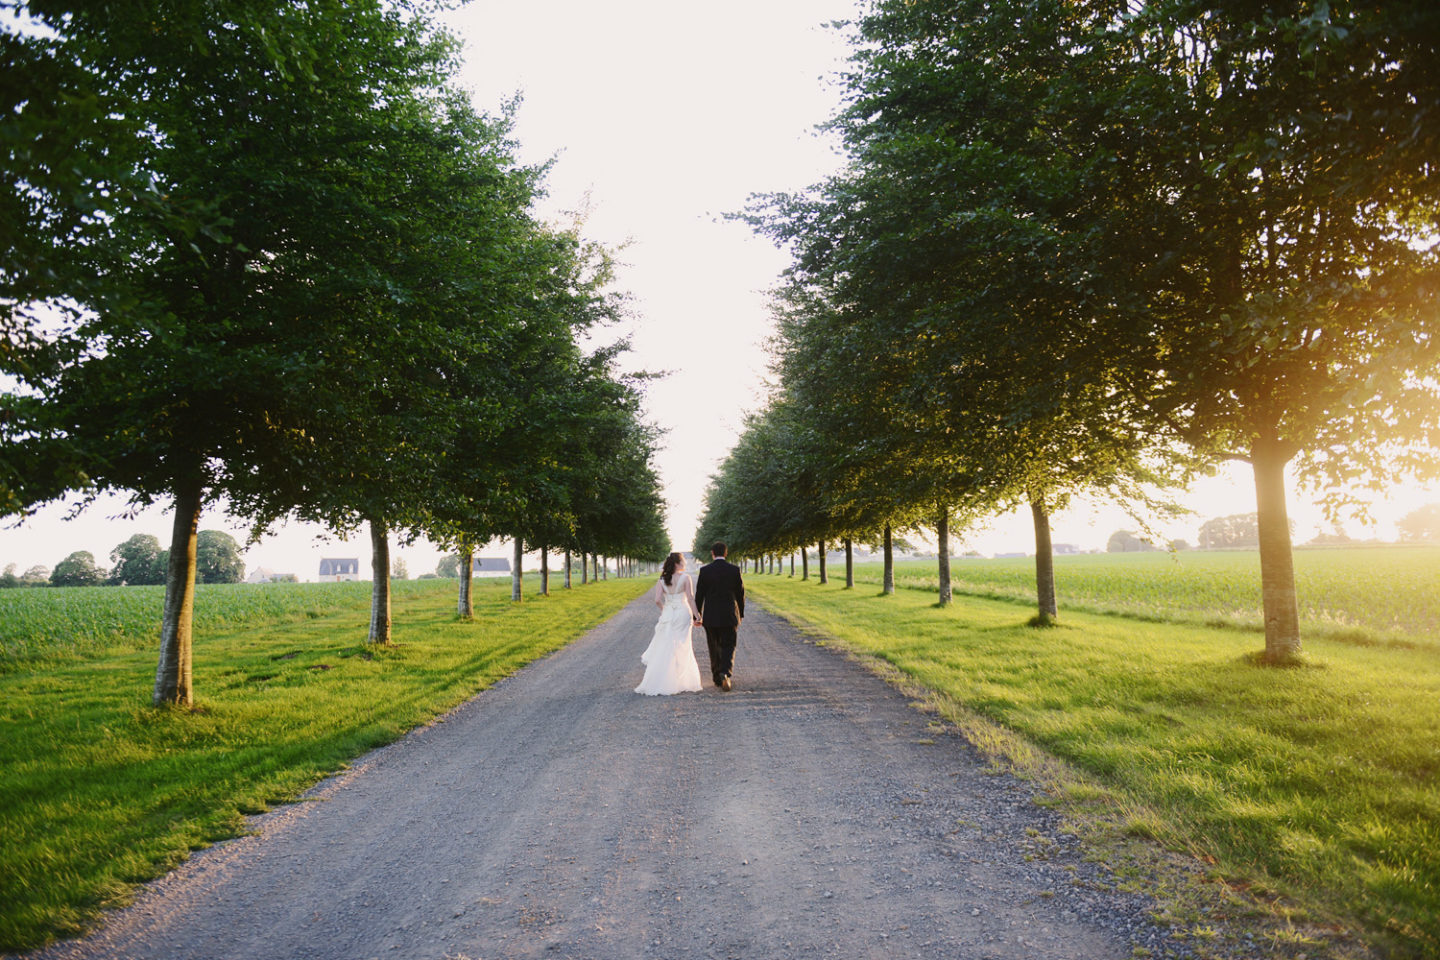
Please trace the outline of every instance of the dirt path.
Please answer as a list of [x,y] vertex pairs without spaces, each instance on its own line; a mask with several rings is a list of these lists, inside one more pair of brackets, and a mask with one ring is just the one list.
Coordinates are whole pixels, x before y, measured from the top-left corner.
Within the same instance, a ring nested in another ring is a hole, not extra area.
[[352,771],[315,789],[311,800],[256,819],[258,834],[216,846],[157,883],[88,940],[56,945],[37,958],[344,958],[787,958],[791,957],[1128,958],[1138,944],[1160,954],[1179,947],[1143,919],[1150,905],[1140,897],[1100,891],[1088,881],[1101,879],[1019,780],[991,774],[958,734],[933,728],[899,693],[846,659],[806,641],[784,621],[757,609],[742,627],[733,693],[710,689],[702,637],[695,644],[707,685],[703,693],[654,698],[633,695],[656,611],[642,599],[571,646],[485,692],[438,723],[364,758]]

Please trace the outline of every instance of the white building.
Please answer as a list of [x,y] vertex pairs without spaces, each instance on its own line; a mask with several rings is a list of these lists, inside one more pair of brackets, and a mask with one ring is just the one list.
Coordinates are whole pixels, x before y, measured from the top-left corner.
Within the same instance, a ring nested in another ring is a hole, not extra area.
[[472,572],[474,576],[509,576],[511,572],[511,564],[509,558],[475,557],[472,560]]
[[359,577],[359,558],[324,558],[320,561],[318,578],[320,582],[358,581]]

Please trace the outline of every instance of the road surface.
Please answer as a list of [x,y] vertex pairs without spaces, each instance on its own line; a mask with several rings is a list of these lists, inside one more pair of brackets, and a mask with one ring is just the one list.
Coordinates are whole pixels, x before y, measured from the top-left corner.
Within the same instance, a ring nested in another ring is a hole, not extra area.
[[260,960],[388,958],[747,958],[1130,958],[1136,947],[1186,952],[1144,918],[1153,905],[1140,896],[1104,890],[1104,869],[1085,862],[1051,813],[1033,804],[1033,786],[995,772],[960,735],[918,712],[892,687],[763,610],[754,610],[741,629],[733,693],[712,689],[702,635],[694,640],[706,686],[702,693],[653,698],[632,694],[657,611],[644,597],[578,641],[477,696],[442,720],[364,758],[296,803],[255,819],[256,834],[215,846],[157,882],[85,940],[56,944],[36,957]]

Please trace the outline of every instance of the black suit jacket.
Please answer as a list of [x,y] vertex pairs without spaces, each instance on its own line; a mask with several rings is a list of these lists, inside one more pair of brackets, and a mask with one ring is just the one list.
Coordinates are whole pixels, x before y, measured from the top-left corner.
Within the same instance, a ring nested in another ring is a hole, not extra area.
[[744,615],[744,586],[740,568],[720,557],[701,567],[696,578],[695,601],[700,610],[703,625],[708,628],[722,628],[736,629]]

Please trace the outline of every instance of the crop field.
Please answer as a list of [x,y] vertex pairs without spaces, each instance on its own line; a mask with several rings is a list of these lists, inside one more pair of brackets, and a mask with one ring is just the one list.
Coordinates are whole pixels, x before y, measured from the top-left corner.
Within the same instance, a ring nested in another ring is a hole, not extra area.
[[[35,588],[0,590],[0,674],[28,661],[91,655],[107,651],[132,651],[157,645],[164,598],[164,586],[128,586],[124,587]],[[197,637],[211,631],[263,626],[318,617],[367,604],[372,584],[367,582],[307,584],[197,584],[194,619]],[[439,589],[439,584],[449,583],[454,590],[454,581],[392,581],[393,600]]]
[[[1255,551],[1071,555],[1055,557],[1056,582],[1061,616],[1069,609],[1188,623],[1258,627],[1262,625],[1259,558]],[[1433,645],[1440,649],[1440,547],[1387,546],[1356,548],[1299,549],[1295,553],[1296,585],[1303,627],[1308,633],[1361,642]],[[1034,558],[957,559],[951,563],[953,591],[957,594],[1034,603]],[[936,591],[938,582],[934,559],[897,562],[895,574],[897,586]],[[879,563],[856,564],[856,582],[880,585],[882,572]],[[831,580],[843,577],[843,569],[831,567]]]

